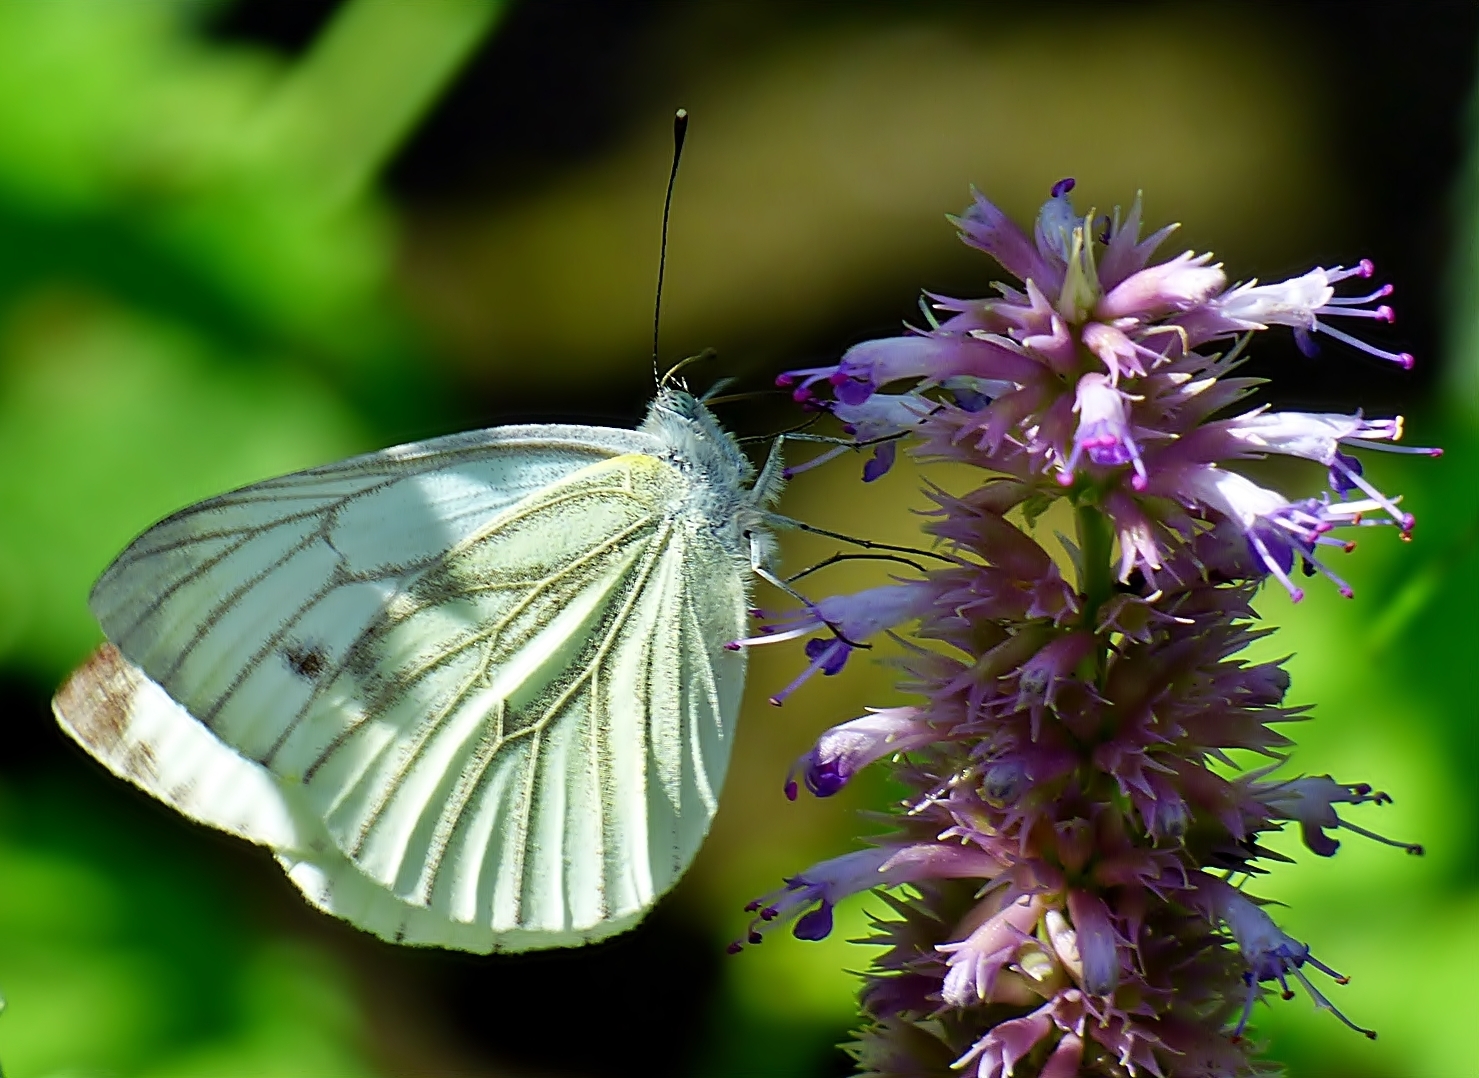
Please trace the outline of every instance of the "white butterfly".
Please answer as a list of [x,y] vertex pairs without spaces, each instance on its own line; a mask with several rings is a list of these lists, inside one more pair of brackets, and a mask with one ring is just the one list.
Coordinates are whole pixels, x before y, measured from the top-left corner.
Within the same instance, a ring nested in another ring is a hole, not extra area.
[[723,646],[742,635],[752,568],[771,580],[767,506],[780,491],[778,454],[757,477],[738,445],[692,395],[664,388],[638,431],[567,425],[507,426],[406,445],[249,486],[185,509],[145,531],[101,576],[90,603],[109,640],[61,688],[52,707],[65,730],[109,769],[192,818],[269,847],[312,904],[389,940],[483,952],[567,946],[604,938],[633,926],[686,870],[711,824],[728,763],[744,675],[744,653]]

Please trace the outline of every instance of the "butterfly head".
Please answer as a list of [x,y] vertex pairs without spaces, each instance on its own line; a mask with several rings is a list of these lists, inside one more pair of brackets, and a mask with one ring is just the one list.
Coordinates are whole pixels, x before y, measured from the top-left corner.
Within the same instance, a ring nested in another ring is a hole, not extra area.
[[702,473],[712,481],[725,485],[747,486],[754,477],[754,468],[737,443],[702,402],[686,390],[664,387],[654,400],[640,429],[663,440],[677,461]]

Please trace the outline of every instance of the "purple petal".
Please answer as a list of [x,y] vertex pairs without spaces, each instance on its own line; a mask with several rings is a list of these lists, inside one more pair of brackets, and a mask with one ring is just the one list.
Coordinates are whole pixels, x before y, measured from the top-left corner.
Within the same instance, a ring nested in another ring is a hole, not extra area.
[[864,404],[876,391],[878,387],[869,381],[853,378],[847,378],[834,385],[834,393],[837,399],[844,404],[854,406]]
[[865,465],[863,471],[863,482],[873,482],[888,472],[896,461],[898,444],[896,440],[879,444],[875,449],[873,455]]
[[1068,906],[1077,937],[1077,943],[1083,969],[1085,989],[1092,994],[1102,996],[1112,994],[1118,983],[1120,971],[1117,947],[1117,937],[1107,905],[1098,896],[1079,889],[1072,889],[1068,895]]
[[793,934],[797,939],[816,941],[826,938],[833,930],[833,905],[824,899],[820,906],[798,918],[793,928]]
[[804,777],[808,790],[818,797],[830,797],[840,791],[847,783],[851,775],[843,773],[841,758],[812,763],[805,771]]
[[1006,270],[1021,280],[1045,281],[1053,277],[1034,244],[1018,225],[979,192],[973,192],[974,202],[954,223],[959,227],[961,241],[992,256]]

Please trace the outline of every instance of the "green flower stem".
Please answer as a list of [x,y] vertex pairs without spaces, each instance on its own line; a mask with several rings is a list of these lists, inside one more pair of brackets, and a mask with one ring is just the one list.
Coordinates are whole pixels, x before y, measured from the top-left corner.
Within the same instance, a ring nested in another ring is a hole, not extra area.
[[[1085,501],[1074,506],[1080,559],[1079,589],[1084,601],[1082,626],[1091,632],[1096,629],[1100,608],[1112,597],[1114,580],[1113,551],[1113,534],[1110,520],[1096,505]],[[1106,667],[1107,641],[1101,639],[1085,663],[1084,677],[1091,676],[1099,684]]]

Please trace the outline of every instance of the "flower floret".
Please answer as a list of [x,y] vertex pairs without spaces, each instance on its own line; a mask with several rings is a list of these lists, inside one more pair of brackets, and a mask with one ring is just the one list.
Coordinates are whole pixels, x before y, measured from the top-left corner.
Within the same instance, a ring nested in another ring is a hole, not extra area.
[[[1259,486],[1241,475],[1212,465],[1187,471],[1181,486],[1196,501],[1222,515],[1242,530],[1254,559],[1284,586],[1296,603],[1305,594],[1289,577],[1297,561],[1308,576],[1318,571],[1332,580],[1345,598],[1353,596],[1352,588],[1314,555],[1317,546],[1336,546],[1349,553],[1355,544],[1326,534],[1337,526],[1383,523],[1363,518],[1369,513],[1389,507],[1382,501],[1331,502],[1313,498],[1292,502],[1276,492]],[[1405,530],[1412,523],[1405,517],[1384,523],[1399,523]]]
[[1414,361],[1410,353],[1385,351],[1321,321],[1319,316],[1364,318],[1389,323],[1396,317],[1388,305],[1369,306],[1393,293],[1389,284],[1363,296],[1336,298],[1333,285],[1354,277],[1369,278],[1375,270],[1370,260],[1363,260],[1354,267],[1315,268],[1298,277],[1268,285],[1259,285],[1256,280],[1237,286],[1208,301],[1203,309],[1194,313],[1183,323],[1198,341],[1276,325],[1290,326],[1302,351],[1313,356],[1317,350],[1312,334],[1322,333],[1372,355],[1410,369]]
[[1369,784],[1340,784],[1326,774],[1266,785],[1263,800],[1274,817],[1299,822],[1305,845],[1319,856],[1332,856],[1341,844],[1324,832],[1343,828],[1386,845],[1402,849],[1410,854],[1422,855],[1425,849],[1419,844],[1400,842],[1347,822],[1340,817],[1333,806],[1337,803],[1380,805],[1392,801],[1386,793],[1374,790]]
[[1294,995],[1287,978],[1292,976],[1302,984],[1318,1009],[1327,1010],[1348,1027],[1374,1040],[1377,1033],[1355,1024],[1335,1007],[1309,980],[1301,968],[1307,964],[1343,985],[1350,980],[1311,956],[1309,945],[1300,943],[1280,930],[1264,910],[1240,891],[1221,881],[1207,877],[1202,882],[1199,896],[1228,929],[1247,965],[1244,981],[1247,987],[1243,1010],[1232,1034],[1236,1038],[1243,1035],[1262,981],[1278,981],[1283,999],[1291,999]]
[[729,953],[737,953],[745,943],[760,944],[766,929],[795,920],[792,934],[801,939],[820,940],[830,934],[833,924],[833,909],[840,900],[863,891],[930,879],[950,879],[995,876],[1001,868],[997,861],[980,851],[961,846],[940,847],[932,843],[901,847],[885,846],[852,852],[814,865],[805,872],[785,880],[783,887],[751,901],[744,909],[755,914],[744,939],[730,944]]
[[878,759],[928,745],[941,735],[927,723],[925,714],[919,707],[905,707],[880,709],[869,708],[867,715],[845,722],[826,731],[811,749],[794,764],[786,779],[785,792],[788,799],[795,800],[798,792],[795,776],[799,773],[809,791],[819,797],[830,797],[842,789],[859,770]]
[[832,635],[810,639],[804,647],[810,664],[792,683],[771,698],[773,704],[779,705],[815,674],[834,675],[840,672],[852,651],[865,646],[862,641],[896,625],[922,617],[933,605],[935,593],[931,584],[921,582],[880,586],[850,595],[825,598],[782,621],[762,626],[758,635],[730,642],[725,646],[731,650],[788,641],[825,629]]

